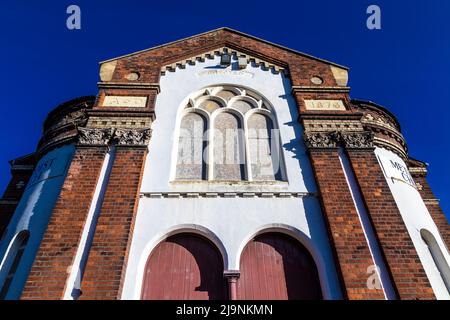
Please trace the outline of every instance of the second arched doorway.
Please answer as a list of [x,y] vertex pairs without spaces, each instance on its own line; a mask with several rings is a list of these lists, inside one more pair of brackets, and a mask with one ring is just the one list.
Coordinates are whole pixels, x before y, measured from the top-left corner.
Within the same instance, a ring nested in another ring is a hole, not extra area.
[[317,268],[313,259],[308,250],[300,243],[296,240],[286,235],[279,233],[266,233],[256,237],[247,244],[242,253],[240,263],[240,278],[238,282],[237,293],[237,298],[241,300],[284,300],[288,299],[297,300],[305,300],[322,299],[322,295]]

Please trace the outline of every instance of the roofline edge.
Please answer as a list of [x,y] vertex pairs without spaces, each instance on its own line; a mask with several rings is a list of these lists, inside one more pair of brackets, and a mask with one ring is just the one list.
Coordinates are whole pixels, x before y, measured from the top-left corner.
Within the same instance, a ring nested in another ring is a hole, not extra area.
[[197,34],[187,37],[169,42],[149,48],[141,50],[131,53],[112,58],[105,60],[99,62],[100,65],[105,63],[124,58],[129,57],[141,53],[149,51],[190,39],[210,33],[222,30],[230,31],[265,43],[300,55],[306,57],[322,62],[344,69],[348,71],[349,67],[341,65],[337,63],[329,61],[325,59],[320,58],[298,51],[273,42],[265,40],[249,34],[227,27],[221,27],[212,30]]

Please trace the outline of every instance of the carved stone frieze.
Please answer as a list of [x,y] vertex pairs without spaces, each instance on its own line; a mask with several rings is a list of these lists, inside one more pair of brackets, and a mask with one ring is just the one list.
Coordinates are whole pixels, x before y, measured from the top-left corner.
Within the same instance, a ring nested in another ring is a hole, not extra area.
[[306,145],[309,149],[330,148],[335,148],[341,146],[351,149],[357,149],[372,148],[373,146],[374,135],[371,131],[357,132],[338,132],[335,131],[331,132],[305,132],[305,141]]
[[115,134],[115,138],[117,142],[117,145],[128,145],[132,146],[141,145],[147,145],[150,139],[151,135],[151,129],[116,129]]
[[306,119],[303,120],[304,130],[307,132],[320,132],[329,131],[327,132],[336,131],[365,131],[360,121],[354,120],[324,120]]
[[151,135],[151,129],[125,129],[103,128],[78,128],[78,141],[79,145],[87,146],[90,145],[94,146],[103,145],[107,145],[115,143],[121,146],[142,146],[147,145],[150,139]]
[[340,132],[339,135],[339,139],[342,143],[344,147],[352,149],[359,148],[373,148],[374,133],[370,131],[365,131],[363,132]]
[[337,146],[336,132],[305,132],[304,137],[307,148],[311,149],[312,148],[336,148]]
[[393,121],[382,115],[378,115],[378,116],[371,113],[366,113],[362,119],[362,122],[365,123],[379,126],[388,129],[398,132],[398,129],[393,122]]
[[114,129],[110,128],[99,129],[93,128],[78,128],[79,137],[78,141],[79,145],[107,145],[110,143],[114,133]]

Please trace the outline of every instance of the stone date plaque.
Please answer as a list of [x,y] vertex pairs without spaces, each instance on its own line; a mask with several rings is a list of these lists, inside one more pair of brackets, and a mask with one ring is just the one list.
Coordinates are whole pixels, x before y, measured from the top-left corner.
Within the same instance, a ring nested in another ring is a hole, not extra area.
[[144,108],[146,107],[147,97],[131,96],[105,96],[102,106],[105,107],[121,107],[140,108]]
[[310,110],[319,111],[324,110],[341,111],[345,111],[346,109],[344,105],[342,100],[305,100],[306,110]]

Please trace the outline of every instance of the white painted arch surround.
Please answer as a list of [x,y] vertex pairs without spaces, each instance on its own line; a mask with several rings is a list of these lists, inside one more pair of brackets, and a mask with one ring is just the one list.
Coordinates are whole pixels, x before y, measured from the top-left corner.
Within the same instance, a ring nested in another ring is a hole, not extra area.
[[[174,233],[187,231],[201,234],[215,243],[224,258],[225,269],[238,270],[240,255],[247,242],[260,233],[272,230],[288,234],[302,243],[311,253],[318,268],[323,294],[326,299],[338,299],[342,298],[337,275],[319,203],[314,194],[316,190],[313,173],[301,137],[302,129],[297,120],[298,114],[296,103],[290,94],[291,88],[289,80],[281,73],[277,74],[254,65],[248,65],[246,69],[253,76],[239,76],[230,72],[199,75],[199,72],[217,67],[221,59],[217,56],[213,58],[165,74],[160,81],[161,91],[157,97],[155,108],[156,119],[152,125],[153,132],[145,167],[141,189],[141,193],[173,193],[186,192],[190,193],[219,192],[288,192],[301,193],[306,196],[265,198],[261,197],[244,198],[240,197],[226,198],[222,197],[166,198],[141,197],[136,216],[136,222],[130,249],[121,299],[140,299],[143,274],[148,257],[157,244]],[[179,124],[190,95],[200,89],[217,85],[227,85],[248,88],[256,92],[270,102],[276,117],[275,127],[279,126],[286,181],[267,183],[246,181],[233,183],[219,182],[187,182],[179,183],[173,181],[173,170],[177,153],[175,148]]]

